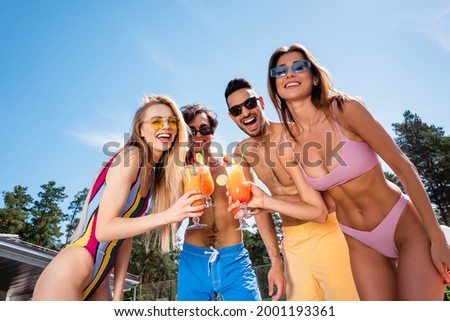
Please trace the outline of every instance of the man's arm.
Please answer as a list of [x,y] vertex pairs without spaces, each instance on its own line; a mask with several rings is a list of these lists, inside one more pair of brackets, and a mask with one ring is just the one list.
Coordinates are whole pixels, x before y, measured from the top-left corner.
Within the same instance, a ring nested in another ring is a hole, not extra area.
[[[256,215],[254,216],[256,224],[271,261],[271,267],[268,273],[268,278],[269,294],[274,302],[285,296],[286,288],[286,282],[284,274],[283,263],[279,247],[275,226],[271,213],[269,211],[261,209],[254,209]],[[242,160],[242,165],[245,176],[247,180],[254,182],[255,178],[248,163],[244,157]],[[239,145],[233,157],[235,161],[240,161],[241,157]],[[274,295],[274,284],[277,288],[277,291]]]
[[[257,227],[267,251],[271,262],[271,267],[268,273],[269,293],[273,301],[279,301],[286,293],[286,282],[284,273],[283,262],[280,251],[274,222],[271,213],[265,210],[264,212],[254,216]],[[274,284],[278,288],[274,295]]]

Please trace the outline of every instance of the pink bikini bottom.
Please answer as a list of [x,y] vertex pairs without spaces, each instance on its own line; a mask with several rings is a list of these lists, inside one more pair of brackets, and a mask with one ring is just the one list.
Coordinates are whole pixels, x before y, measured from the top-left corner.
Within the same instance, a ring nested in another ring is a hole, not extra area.
[[398,258],[398,250],[395,243],[394,236],[396,227],[399,219],[409,201],[408,196],[402,194],[392,209],[379,225],[370,231],[365,231],[357,230],[341,224],[339,224],[344,233],[358,240],[368,246],[376,250],[387,257],[394,258]]

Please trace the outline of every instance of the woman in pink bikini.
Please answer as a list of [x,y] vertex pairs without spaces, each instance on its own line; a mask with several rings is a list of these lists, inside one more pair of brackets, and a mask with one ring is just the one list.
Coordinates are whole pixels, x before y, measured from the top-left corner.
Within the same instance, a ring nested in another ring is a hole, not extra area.
[[[33,300],[121,300],[124,282],[132,248],[132,237],[161,227],[161,247],[166,250],[171,238],[182,219],[202,215],[203,205],[194,207],[189,204],[203,197],[199,191],[192,191],[182,195],[180,163],[184,162],[188,140],[188,130],[181,113],[173,101],[165,96],[147,96],[142,107],[137,111],[133,121],[131,137],[126,146],[104,165],[97,176],[86,200],[82,217],[70,244],[60,251],[41,274],[34,289]],[[110,289],[110,275],[114,268],[114,290]],[[144,215],[149,204],[151,204],[151,215]]]
[[[414,166],[396,145],[393,140],[367,109],[360,99],[346,95],[333,88],[331,74],[321,66],[304,46],[295,44],[290,47],[282,47],[276,50],[270,58],[268,74],[268,91],[287,132],[286,139],[292,142],[286,152],[293,152],[307,182],[315,189],[331,196],[335,203],[337,216],[349,246],[352,270],[360,298],[364,300],[442,300],[445,283],[449,282],[448,270],[450,266],[450,249],[435,216],[428,197]],[[404,195],[398,187],[385,179],[378,155],[390,166],[402,183],[409,196]]]

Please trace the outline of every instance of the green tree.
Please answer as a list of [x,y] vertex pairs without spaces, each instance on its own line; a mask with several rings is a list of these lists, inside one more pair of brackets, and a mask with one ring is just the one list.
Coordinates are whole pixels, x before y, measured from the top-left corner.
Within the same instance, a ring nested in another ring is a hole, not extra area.
[[68,209],[72,211],[71,214],[64,214],[63,219],[67,222],[66,227],[66,245],[68,242],[70,237],[74,232],[79,222],[80,218],[77,216],[81,213],[83,209],[84,203],[86,199],[89,192],[89,188],[84,188],[83,190],[78,192],[74,197],[69,206]]
[[[133,238],[132,252],[128,269],[129,273],[139,276],[141,286],[145,288],[156,283],[166,281],[171,281],[174,286],[176,283],[178,271],[179,249],[174,249],[169,252],[163,252],[156,246],[151,246],[146,250],[146,235],[141,235]],[[154,300],[161,297],[167,297],[175,299],[176,291],[175,287],[169,289],[162,287],[155,288],[150,287],[146,294],[145,292],[142,300]],[[155,236],[159,231],[154,230],[150,233]]]
[[256,266],[270,264],[270,259],[260,234],[259,231],[253,232],[247,230],[243,230],[243,239],[245,246],[249,253],[250,258],[253,266]]
[[33,198],[26,192],[28,188],[18,185],[14,187],[13,192],[3,192],[3,196],[5,208],[0,209],[0,233],[21,234],[25,226],[25,223],[28,219],[30,208],[31,203],[33,202]]
[[58,204],[62,202],[67,196],[64,192],[66,187],[57,187],[55,181],[49,181],[48,183],[40,186],[42,190],[38,195],[40,199],[36,201],[31,209],[30,222],[26,224],[23,235],[24,240],[34,244],[53,249],[58,250],[60,249],[61,245],[59,238],[64,234],[60,232],[60,225],[64,219],[64,213],[61,209]]
[[132,239],[133,240],[132,254],[128,271],[133,274],[141,276],[141,283],[149,283],[170,280],[176,278],[178,266],[175,262],[176,254],[179,250],[172,252],[165,253],[156,247],[150,247],[147,253],[145,249],[143,236],[139,236]]
[[[252,262],[253,266],[256,266],[270,264],[270,259],[263,241],[256,224],[253,224],[252,231],[244,230],[243,235],[243,239],[245,246],[249,252],[249,255]],[[274,212],[272,215],[277,233],[278,244],[280,244],[282,237],[282,230],[281,226],[282,222],[278,213]]]
[[418,115],[414,114],[408,110],[403,113],[404,119],[403,123],[393,123],[392,126],[397,136],[395,140],[398,145],[415,166],[423,182],[429,196],[430,200],[435,206],[437,217],[441,224],[450,225],[450,137],[446,136],[442,127],[438,127],[424,123]]

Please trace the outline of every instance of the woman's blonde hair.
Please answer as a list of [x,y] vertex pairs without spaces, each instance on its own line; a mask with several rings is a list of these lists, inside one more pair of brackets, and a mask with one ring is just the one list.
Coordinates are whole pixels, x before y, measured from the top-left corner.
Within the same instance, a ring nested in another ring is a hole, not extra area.
[[[178,119],[178,133],[171,146],[162,156],[154,169],[155,183],[153,189],[150,213],[158,213],[167,209],[171,206],[180,198],[183,193],[182,182],[182,170],[189,145],[188,127],[185,122],[181,112],[173,100],[166,96],[158,95],[150,95],[145,97],[143,105],[136,113],[132,134],[129,143],[137,146],[143,148],[143,161],[146,161],[152,157],[152,151],[149,145],[144,141],[140,135],[140,127],[144,121],[143,116],[146,110],[156,104],[163,104],[169,107]],[[155,234],[150,231],[146,233],[145,244],[147,250],[151,244],[154,239],[163,251],[169,251],[176,243],[176,232],[180,223],[173,223],[162,227],[156,233],[157,237],[154,238]]]
[[[178,132],[170,148],[164,152],[154,168],[154,183],[151,198],[149,214],[163,212],[175,203],[181,196],[183,192],[182,185],[182,170],[189,144],[188,128],[184,120],[181,112],[173,100],[166,96],[162,95],[149,95],[144,98],[142,106],[137,110],[133,119],[130,138],[124,147],[125,152],[130,147],[135,147],[139,149],[140,166],[145,166],[153,156],[152,149],[150,145],[141,137],[140,130],[145,120],[146,110],[157,104],[167,105],[178,119]],[[145,244],[147,251],[152,240],[164,251],[169,251],[176,243],[176,232],[179,226],[179,223],[173,223],[156,230],[147,232],[145,236]],[[80,220],[75,232],[71,237],[72,242],[81,235],[86,217],[89,200],[91,192],[87,196]]]

